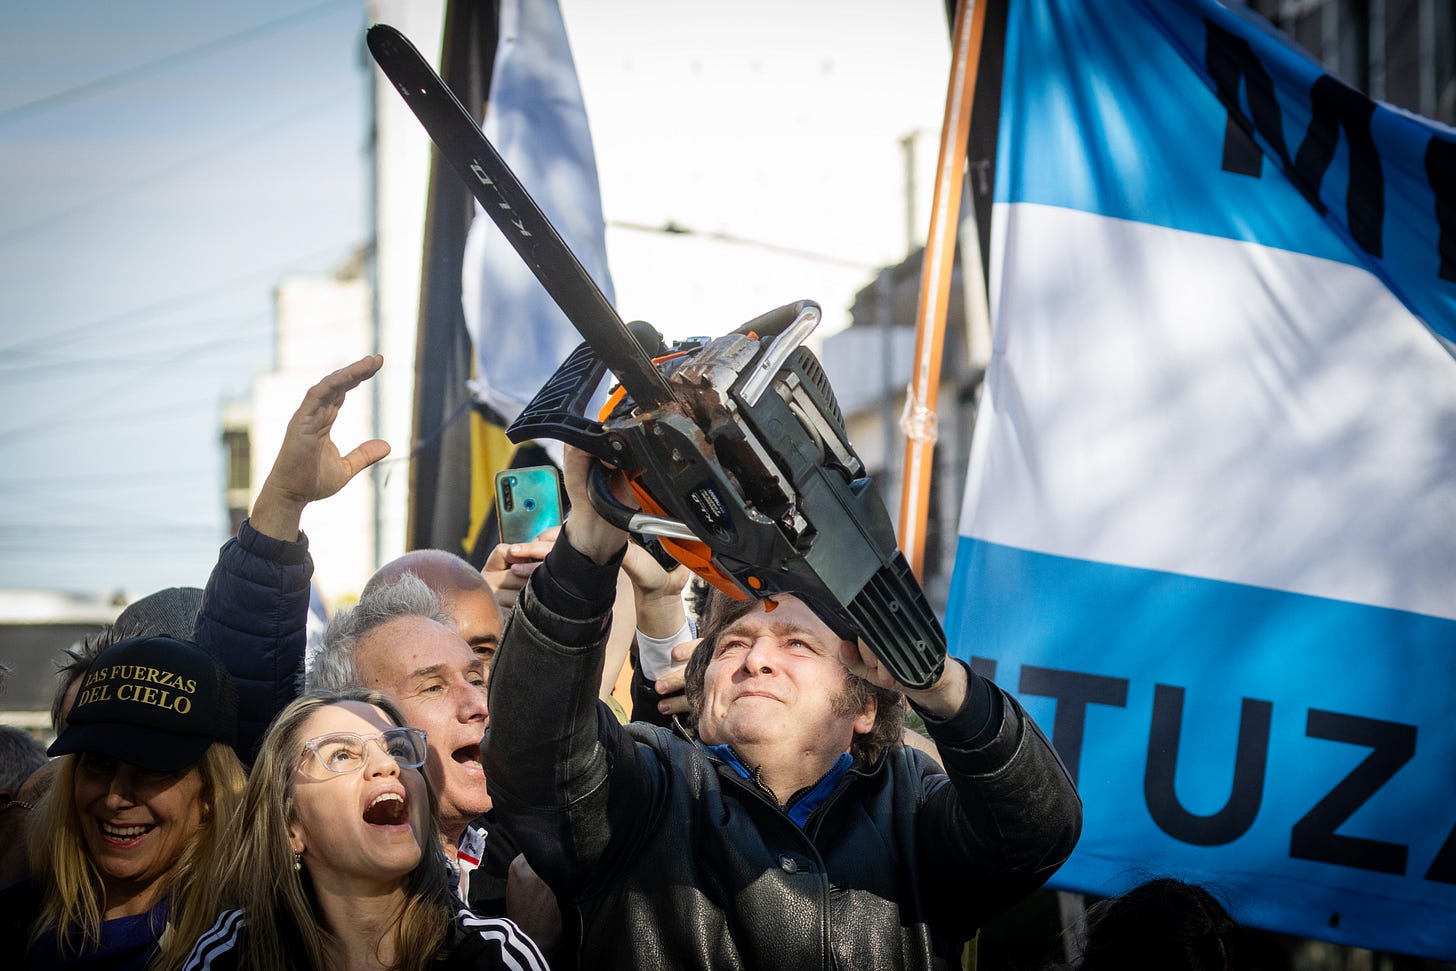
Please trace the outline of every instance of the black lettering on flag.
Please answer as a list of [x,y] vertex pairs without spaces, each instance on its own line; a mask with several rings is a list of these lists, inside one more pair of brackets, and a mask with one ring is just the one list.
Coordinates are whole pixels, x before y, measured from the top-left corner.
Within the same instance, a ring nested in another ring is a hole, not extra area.
[[1456,884],[1456,828],[1452,829],[1425,875],[1426,880],[1452,884]]
[[1436,219],[1438,227],[1439,278],[1456,283],[1456,141],[1448,141],[1433,137],[1427,147],[1424,159],[1426,175],[1435,196]]
[[1398,875],[1406,873],[1407,847],[1396,843],[1336,834],[1336,830],[1414,756],[1417,731],[1416,726],[1315,709],[1308,711],[1306,736],[1370,747],[1373,751],[1292,827],[1290,851],[1291,857]]
[[1087,705],[1092,703],[1126,708],[1129,683],[1128,679],[1116,678],[1060,669],[1023,665],[1018,689],[1019,693],[1056,698],[1056,703],[1052,734],[1052,742],[1063,762],[1073,783],[1078,781]]
[[1246,698],[1242,701],[1232,786],[1229,798],[1223,807],[1211,815],[1198,815],[1187,810],[1178,800],[1175,787],[1185,688],[1160,684],[1156,685],[1144,783],[1145,799],[1152,819],[1164,832],[1176,839],[1198,846],[1218,846],[1233,842],[1249,830],[1262,802],[1273,706],[1271,702]]
[[1349,176],[1346,191],[1346,210],[1351,235],[1365,251],[1378,258],[1383,255],[1382,234],[1384,210],[1382,165],[1371,131],[1375,103],[1359,92],[1329,75],[1322,75],[1312,87],[1310,94],[1312,114],[1310,126],[1295,157],[1293,174],[1295,183],[1322,215],[1327,210],[1318,198],[1320,185],[1333,159],[1342,129],[1348,150]]
[[972,656],[969,663],[973,672],[986,680],[995,681],[997,666],[997,660],[976,656]]
[[[1376,104],[1331,75],[1322,75],[1310,89],[1311,123],[1292,162],[1284,138],[1281,113],[1271,77],[1247,41],[1205,19],[1207,35],[1205,63],[1227,115],[1222,162],[1222,170],[1258,178],[1262,175],[1262,154],[1252,135],[1257,131],[1276,154],[1293,184],[1322,216],[1328,211],[1318,194],[1343,130],[1348,150],[1349,178],[1346,190],[1346,211],[1351,236],[1368,254],[1383,257],[1384,182],[1381,162],[1370,127]],[[1248,104],[1247,114],[1240,99],[1241,87]]]
[[[1288,170],[1292,165],[1283,134],[1281,112],[1276,98],[1272,79],[1246,40],[1205,19],[1207,38],[1205,57],[1206,66],[1215,84],[1216,94],[1225,105],[1227,116],[1222,165],[1223,170],[1257,178],[1261,176],[1263,155],[1252,136],[1255,129],[1268,142]],[[1249,112],[1245,115],[1240,100],[1241,84],[1247,97]]]

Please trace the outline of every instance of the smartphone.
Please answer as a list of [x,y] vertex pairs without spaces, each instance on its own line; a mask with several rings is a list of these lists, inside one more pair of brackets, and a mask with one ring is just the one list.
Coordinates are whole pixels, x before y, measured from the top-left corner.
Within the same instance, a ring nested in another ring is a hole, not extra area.
[[531,541],[542,531],[561,524],[563,520],[563,486],[560,470],[550,465],[501,470],[495,477],[497,513],[502,543],[515,543]]

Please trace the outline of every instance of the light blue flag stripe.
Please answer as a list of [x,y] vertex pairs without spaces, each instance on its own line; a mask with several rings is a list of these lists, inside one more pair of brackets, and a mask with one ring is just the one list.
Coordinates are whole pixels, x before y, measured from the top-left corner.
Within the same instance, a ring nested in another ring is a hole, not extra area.
[[[1380,258],[1360,247],[1347,228],[1346,190],[1350,176],[1349,138],[1341,137],[1317,190],[1329,213],[1322,217],[1281,172],[1279,153],[1261,136],[1264,157],[1259,178],[1222,169],[1228,113],[1208,69],[1210,34],[1238,37],[1272,78],[1284,155],[1295,159],[1311,127],[1311,90],[1325,72],[1278,36],[1209,0],[1145,3],[1132,0],[1093,3],[1016,3],[1008,26],[996,196],[997,202],[1036,202],[1265,245],[1362,266],[1381,278],[1416,315],[1448,340],[1456,340],[1456,278],[1440,279],[1440,205],[1446,206],[1452,270],[1456,274],[1456,130],[1382,106],[1374,106],[1370,125],[1381,168],[1377,194],[1384,195]],[[1425,166],[1433,142],[1449,148],[1444,156],[1445,196],[1439,201]],[[1248,83],[1239,86],[1242,109],[1250,115]]]
[[[1175,874],[1222,888],[1238,918],[1250,924],[1351,943],[1450,957],[1456,950],[1456,844],[1439,863],[1443,845],[1456,831],[1456,782],[1448,722],[1456,704],[1456,622],[1400,611],[1031,552],[961,537],[947,620],[961,656],[994,660],[997,683],[1015,692],[1076,774],[1086,813],[1082,842],[1052,885],[1101,895],[1119,892],[1153,874]],[[1372,775],[1339,805],[1316,810],[1369,757]],[[1154,708],[1174,726],[1173,733],[1154,732]]]

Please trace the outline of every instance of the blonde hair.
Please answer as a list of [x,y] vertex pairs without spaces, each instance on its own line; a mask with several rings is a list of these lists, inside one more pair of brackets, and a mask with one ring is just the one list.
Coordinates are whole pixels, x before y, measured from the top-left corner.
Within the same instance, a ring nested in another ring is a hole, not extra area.
[[[242,806],[224,839],[227,852],[214,859],[215,878],[196,890],[199,898],[179,925],[155,966],[162,971],[181,967],[195,943],[223,911],[240,908],[246,915],[246,930],[238,945],[239,966],[262,971],[286,971],[301,967],[324,969],[333,967],[340,932],[324,927],[305,870],[297,870],[288,832],[294,808],[293,776],[304,750],[303,725],[319,708],[348,701],[363,702],[382,710],[397,727],[406,723],[394,704],[379,692],[351,689],[302,696],[281,712],[267,733],[244,792]],[[444,940],[455,905],[439,843],[436,796],[423,772],[428,801],[420,863],[405,878],[406,899],[393,930],[400,969],[424,971],[431,965]]]
[[[102,879],[87,848],[74,798],[76,769],[82,754],[60,756],[56,780],[38,805],[28,836],[30,860],[48,862],[32,869],[43,893],[43,905],[31,929],[32,947],[50,927],[57,930],[58,948],[63,954],[71,948],[79,955],[99,945],[106,900]],[[189,900],[194,898],[204,862],[213,860],[220,854],[219,840],[238,809],[246,776],[232,747],[220,742],[210,745],[196,764],[201,780],[201,824],[166,875],[161,878],[159,899],[170,899],[169,921],[175,923],[186,916]],[[155,933],[160,937],[164,929],[156,926]]]

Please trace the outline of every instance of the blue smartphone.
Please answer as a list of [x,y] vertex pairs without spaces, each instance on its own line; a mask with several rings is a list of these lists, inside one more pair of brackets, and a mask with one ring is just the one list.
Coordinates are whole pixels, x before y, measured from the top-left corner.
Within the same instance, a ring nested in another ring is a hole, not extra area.
[[540,532],[563,523],[563,485],[560,471],[554,466],[545,465],[503,470],[495,475],[497,513],[502,543],[516,543],[534,540]]

